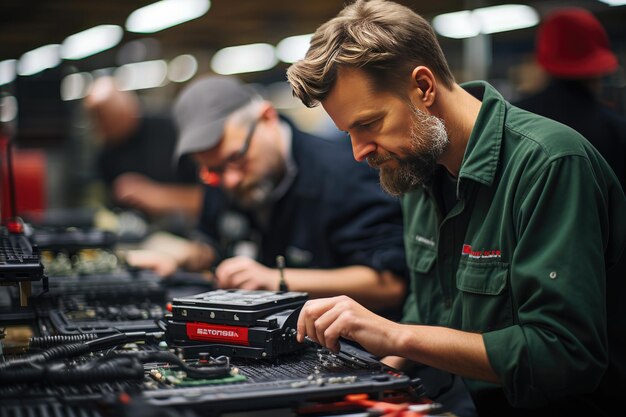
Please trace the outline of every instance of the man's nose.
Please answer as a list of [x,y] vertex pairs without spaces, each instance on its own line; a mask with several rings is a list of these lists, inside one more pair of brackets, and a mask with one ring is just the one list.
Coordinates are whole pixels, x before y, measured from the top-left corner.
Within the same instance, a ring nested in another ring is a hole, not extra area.
[[243,178],[243,174],[241,170],[233,168],[227,167],[222,174],[222,186],[229,190],[235,189],[241,182]]
[[351,135],[350,137],[354,156],[355,160],[359,162],[363,161],[368,155],[376,150],[376,145],[372,142],[364,139],[357,135]]

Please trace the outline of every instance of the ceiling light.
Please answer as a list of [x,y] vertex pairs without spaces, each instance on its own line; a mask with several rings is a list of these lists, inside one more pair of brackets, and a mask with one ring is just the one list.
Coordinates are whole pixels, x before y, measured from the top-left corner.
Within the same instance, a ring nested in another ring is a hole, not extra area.
[[16,72],[17,60],[13,59],[8,60],[0,61],[0,85],[8,84],[13,81],[16,77]]
[[84,98],[93,82],[93,77],[90,73],[84,72],[76,73],[70,74],[63,78],[61,82],[60,91],[61,99],[65,101],[74,100]]
[[100,25],[75,34],[68,37],[64,41],[61,48],[61,54],[62,58],[72,60],[78,60],[111,48],[117,45],[123,37],[123,30],[120,26],[114,25]]
[[480,32],[480,26],[478,22],[470,11],[461,11],[457,12],[443,14],[436,16],[433,20],[433,27],[437,33],[443,36],[456,39],[472,37],[478,35]]
[[184,82],[192,78],[196,73],[198,68],[198,64],[196,59],[193,55],[185,54],[172,59],[168,65],[168,77],[171,81],[176,82]]
[[480,8],[469,12],[469,10],[439,15],[433,19],[433,27],[438,34],[447,37],[459,39],[472,37],[481,34],[489,34],[525,28],[534,26],[539,23],[539,15],[535,9],[527,5],[509,4]]
[[123,65],[115,71],[115,77],[119,87],[122,90],[136,90],[164,86],[167,82],[166,78],[167,74],[167,63],[163,60],[153,60]]
[[261,71],[267,70],[273,68],[278,62],[275,52],[275,48],[271,45],[264,43],[253,44],[229,47],[219,50],[213,57],[211,61],[211,67],[216,73],[225,75]]
[[303,59],[310,46],[310,41],[312,37],[312,34],[301,35],[288,37],[279,42],[276,48],[276,56],[282,61],[286,63],[293,63],[301,59]]
[[598,0],[609,5],[610,6],[617,6],[626,5],[626,0]]
[[60,45],[56,44],[51,44],[49,45],[43,46],[25,53],[20,59],[18,65],[18,74],[24,76],[36,74],[46,69],[55,67],[60,64],[61,60],[59,53]]
[[197,18],[205,14],[209,9],[211,4],[209,0],[162,0],[136,10],[129,15],[126,22],[126,29],[131,32],[140,33],[153,33]]
[[509,4],[501,5],[475,9],[472,13],[479,19],[481,27],[481,33],[488,34],[520,29],[534,26],[539,23],[539,15],[535,9],[527,5]]
[[112,76],[117,69],[117,67],[104,67],[106,68],[101,68],[93,70],[91,74],[94,80],[101,77]]

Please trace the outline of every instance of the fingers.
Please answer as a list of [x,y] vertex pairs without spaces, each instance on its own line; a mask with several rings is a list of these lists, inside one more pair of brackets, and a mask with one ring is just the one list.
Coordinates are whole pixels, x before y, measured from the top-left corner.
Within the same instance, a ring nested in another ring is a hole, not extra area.
[[145,209],[150,207],[154,198],[154,186],[155,182],[149,178],[140,174],[130,172],[122,174],[116,178],[112,185],[113,195],[118,202],[141,209]]
[[148,177],[144,175],[138,173],[132,172],[128,172],[120,175],[115,179],[114,184],[121,184],[128,185],[136,187],[153,183],[154,181]]
[[129,265],[140,268],[153,270],[155,272],[159,275],[165,277],[172,275],[177,270],[177,264],[175,260],[163,253],[147,250],[131,250],[126,255],[126,261]]
[[245,257],[235,257],[224,260],[217,268],[215,274],[220,288],[238,288],[251,290],[264,289],[262,283],[259,279],[262,273],[262,266],[252,259]]
[[175,261],[168,260],[163,262],[162,262],[156,267],[155,272],[159,275],[163,277],[169,277],[175,273],[177,269],[177,265]]
[[300,343],[304,340],[304,336],[307,336],[319,344],[337,352],[339,346],[338,342],[339,338],[346,330],[346,321],[341,316],[346,314],[346,307],[353,301],[345,296],[314,300],[308,301],[303,307],[299,316],[297,326],[297,339]]
[[126,173],[119,176],[114,180],[113,185],[113,189],[115,194],[118,198],[122,198],[130,195],[139,194],[142,190],[143,186],[150,184],[150,180],[146,177],[135,173]]
[[215,271],[215,276],[218,282],[220,288],[233,288],[232,282],[235,274],[242,270],[241,262],[236,258],[230,258],[221,262],[217,267]]
[[324,331],[324,335],[325,337],[323,345],[329,349],[334,352],[339,352],[340,348],[339,339],[343,334],[345,330],[345,321],[342,316],[336,320],[332,321]]
[[342,312],[337,303],[335,303],[332,307],[317,318],[316,320],[312,321],[312,325],[315,336],[313,339],[318,341],[318,343],[332,350],[338,343],[338,339],[340,335],[341,328],[333,325],[341,320],[340,316]]

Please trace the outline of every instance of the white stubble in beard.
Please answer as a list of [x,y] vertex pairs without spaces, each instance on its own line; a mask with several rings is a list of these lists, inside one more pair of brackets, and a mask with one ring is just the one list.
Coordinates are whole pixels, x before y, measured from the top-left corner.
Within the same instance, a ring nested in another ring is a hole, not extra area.
[[413,123],[411,127],[408,147],[402,149],[407,156],[401,158],[393,156],[389,153],[372,158],[374,162],[380,164],[385,159],[395,158],[398,162],[398,166],[394,168],[384,166],[380,167],[380,183],[384,191],[393,196],[400,196],[423,184],[429,183],[432,179],[438,160],[446,149],[449,142],[445,126],[442,120],[434,116],[428,115],[413,107]]

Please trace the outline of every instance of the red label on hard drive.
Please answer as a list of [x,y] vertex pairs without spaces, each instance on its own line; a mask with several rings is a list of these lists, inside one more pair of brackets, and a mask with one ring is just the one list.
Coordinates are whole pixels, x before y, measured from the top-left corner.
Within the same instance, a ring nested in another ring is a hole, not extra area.
[[218,342],[241,345],[249,345],[248,336],[248,328],[244,327],[229,326],[223,325],[211,325],[204,323],[195,322],[193,323],[187,323],[186,326],[187,337],[191,340],[204,341]]

